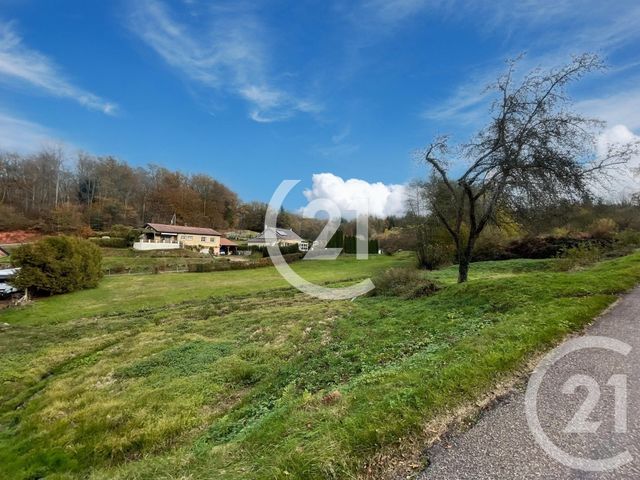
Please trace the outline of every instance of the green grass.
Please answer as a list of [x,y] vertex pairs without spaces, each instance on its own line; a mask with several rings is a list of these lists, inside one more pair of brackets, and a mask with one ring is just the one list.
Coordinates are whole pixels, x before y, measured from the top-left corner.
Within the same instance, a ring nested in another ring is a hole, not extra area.
[[[431,273],[444,287],[436,296],[412,300],[376,296],[340,302],[315,300],[291,290],[272,268],[202,274],[165,274],[105,279],[98,289],[45,299],[28,308],[0,313],[0,320],[11,324],[0,337],[0,478],[128,479],[211,478],[221,479],[350,478],[380,449],[420,430],[425,421],[486,393],[538,351],[551,347],[568,333],[582,328],[620,294],[640,281],[640,253],[569,273],[554,272],[553,261],[513,261],[473,264],[471,283],[455,285],[455,268]],[[348,257],[337,262],[298,262],[293,267],[302,275],[317,282],[344,283],[411,260],[406,257],[379,257],[364,263]]]
[[112,274],[135,273],[155,273],[154,270],[158,270],[163,272],[178,271],[183,271],[187,269],[189,265],[195,264],[209,263],[222,260],[219,258],[215,258],[209,255],[204,255],[197,252],[182,249],[161,251],[137,251],[132,249],[110,248],[102,248],[103,256],[103,270],[107,275]]

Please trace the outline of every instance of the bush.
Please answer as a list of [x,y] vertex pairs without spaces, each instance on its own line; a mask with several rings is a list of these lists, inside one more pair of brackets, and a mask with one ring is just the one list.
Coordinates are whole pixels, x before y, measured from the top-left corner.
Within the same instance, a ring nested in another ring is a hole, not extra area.
[[35,243],[23,245],[14,251],[12,257],[15,265],[22,268],[13,282],[18,288],[31,289],[34,293],[45,294],[54,294],[65,293],[87,288],[93,288],[97,286],[102,274],[101,262],[102,256],[100,249],[89,241],[73,237],[60,236],[45,238]]
[[508,246],[507,250],[515,258],[544,259],[557,257],[564,250],[578,246],[584,240],[575,238],[543,237],[527,237],[513,242]]
[[[294,254],[299,252],[299,248],[298,244],[291,244],[293,245],[281,246],[279,248],[282,255]],[[265,258],[269,257],[269,253],[266,246],[252,246],[248,248],[250,248],[253,253],[258,252]]]
[[508,251],[508,247],[510,243],[514,238],[508,231],[494,226],[488,226],[482,233],[476,242],[473,252],[473,261],[502,260],[513,258],[513,254]]
[[440,242],[435,241],[424,244],[419,244],[416,251],[418,267],[427,269],[428,270],[434,270],[451,264],[455,256],[455,248],[451,242]]
[[607,218],[601,218],[593,222],[590,226],[588,230],[592,238],[601,239],[609,239],[613,238],[618,228],[617,223],[613,219]]
[[[259,259],[243,262],[245,261],[231,261],[227,259],[226,261],[220,260],[208,263],[196,264],[188,264],[188,271],[192,273],[202,273],[218,271],[253,269],[263,267],[272,266],[273,264],[270,257],[257,258]],[[305,256],[303,252],[285,254],[283,257],[288,264],[299,260]]]
[[528,237],[513,242],[507,247],[507,251],[514,258],[544,259],[562,256],[563,252],[569,249],[591,244],[596,245],[601,249],[606,250],[611,249],[614,244],[612,239],[599,238],[597,239],[586,236],[580,237]]
[[415,232],[405,228],[395,228],[378,235],[377,237],[381,249],[387,254],[391,255],[400,251],[410,251],[416,249],[416,237]]
[[584,243],[577,246],[566,249],[561,252],[555,265],[556,269],[560,271],[567,271],[575,269],[575,268],[587,266],[597,262],[602,258],[602,249],[593,243]]
[[96,245],[100,247],[109,248],[127,248],[130,246],[126,238],[97,238],[96,237],[88,239]]
[[640,232],[632,230],[624,230],[616,235],[615,241],[618,246],[625,247],[630,247],[635,248],[640,247]]
[[372,295],[392,296],[406,298],[416,298],[431,295],[438,290],[437,285],[423,276],[419,270],[408,268],[391,268],[376,276],[372,280],[376,288],[372,291]]

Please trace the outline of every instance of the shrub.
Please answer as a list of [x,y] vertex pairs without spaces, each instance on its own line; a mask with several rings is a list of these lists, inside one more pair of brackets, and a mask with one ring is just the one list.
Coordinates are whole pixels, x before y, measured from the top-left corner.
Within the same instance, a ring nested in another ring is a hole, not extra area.
[[418,267],[430,270],[436,269],[451,264],[455,256],[455,246],[448,232],[441,225],[427,222],[416,226],[414,230],[416,237],[416,255]]
[[99,247],[112,248],[128,248],[129,246],[128,240],[125,238],[115,237],[117,238],[97,238],[95,237],[89,240]]
[[426,278],[419,270],[408,268],[391,268],[376,276],[372,280],[376,288],[372,291],[372,295],[393,296],[405,298],[416,298],[430,295],[436,292],[438,288],[436,284]]
[[600,218],[591,224],[588,230],[590,234],[593,238],[602,239],[611,239],[615,234],[618,228],[617,223],[613,219],[607,218]]
[[[294,254],[299,252],[299,248],[298,244],[291,244],[293,245],[281,246],[279,248],[282,255]],[[269,253],[266,246],[251,246],[250,248],[252,252],[259,252],[264,258],[269,257]]]
[[414,232],[406,228],[395,228],[393,229],[387,230],[383,233],[378,235],[377,238],[380,246],[385,254],[391,255],[397,252],[405,250],[415,250],[416,246],[416,236]]
[[55,294],[71,292],[77,290],[96,287],[102,275],[101,263],[103,258],[100,249],[89,241],[73,237],[60,236],[45,238],[35,243],[23,245],[14,251],[12,256],[15,265],[22,268],[13,282],[18,288],[29,289],[40,294]]
[[616,240],[616,244],[622,247],[631,247],[633,248],[640,247],[640,232],[632,230],[624,230],[616,235],[615,242]]
[[508,246],[514,239],[515,234],[511,229],[505,228],[505,229],[494,226],[488,226],[482,233],[476,242],[473,252],[473,261],[502,260],[513,258],[513,254],[508,251]]
[[602,258],[602,249],[593,243],[585,243],[563,250],[560,254],[558,260],[555,265],[556,269],[560,271],[567,271],[575,269],[575,268],[587,266],[597,262]]
[[610,250],[614,243],[613,239],[582,237],[550,237],[528,237],[512,242],[507,248],[507,252],[512,255],[512,258],[519,258],[542,259],[559,257],[568,249],[585,245],[596,245],[603,250]]
[[[192,273],[202,273],[218,271],[240,270],[257,268],[270,266],[273,265],[270,257],[257,258],[259,259],[244,262],[236,261],[222,261],[220,260],[208,263],[196,264],[188,264],[188,271]],[[304,253],[300,252],[283,255],[283,257],[288,264],[299,260],[304,257]]]
[[416,250],[418,267],[427,269],[428,270],[434,270],[451,264],[455,256],[455,249],[451,242],[441,242],[433,241],[425,244],[419,244]]
[[578,246],[578,245],[585,240],[565,237],[563,238],[553,237],[527,237],[513,242],[508,246],[507,251],[515,258],[523,258],[538,259],[553,258],[559,256],[564,250]]
[[24,228],[28,228],[32,227],[33,222],[26,219],[22,214],[18,212],[12,207],[4,204],[0,204],[0,231],[7,231]]

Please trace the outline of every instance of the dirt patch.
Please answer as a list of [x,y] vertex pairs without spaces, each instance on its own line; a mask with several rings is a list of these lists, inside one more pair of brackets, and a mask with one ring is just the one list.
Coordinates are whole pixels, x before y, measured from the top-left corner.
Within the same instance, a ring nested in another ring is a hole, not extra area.
[[5,245],[17,244],[22,243],[33,241],[42,235],[37,232],[21,230],[15,230],[13,231],[0,232],[0,244]]

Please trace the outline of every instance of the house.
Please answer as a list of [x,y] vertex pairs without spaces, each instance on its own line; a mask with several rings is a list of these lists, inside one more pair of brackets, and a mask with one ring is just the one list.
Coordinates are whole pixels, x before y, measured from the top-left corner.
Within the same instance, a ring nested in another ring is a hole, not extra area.
[[147,223],[144,227],[143,232],[138,241],[134,243],[133,248],[137,250],[158,250],[175,249],[187,247],[193,247],[198,248],[205,253],[212,253],[216,255],[220,254],[220,246],[221,234],[210,228],[182,226],[153,223]]
[[6,257],[10,255],[8,251],[4,248],[1,245],[0,248],[0,257]]
[[257,246],[261,247],[278,245],[279,246],[288,246],[297,244],[302,252],[308,250],[308,242],[304,240],[291,229],[273,229],[271,228],[264,231],[256,237],[248,240],[248,246]]

